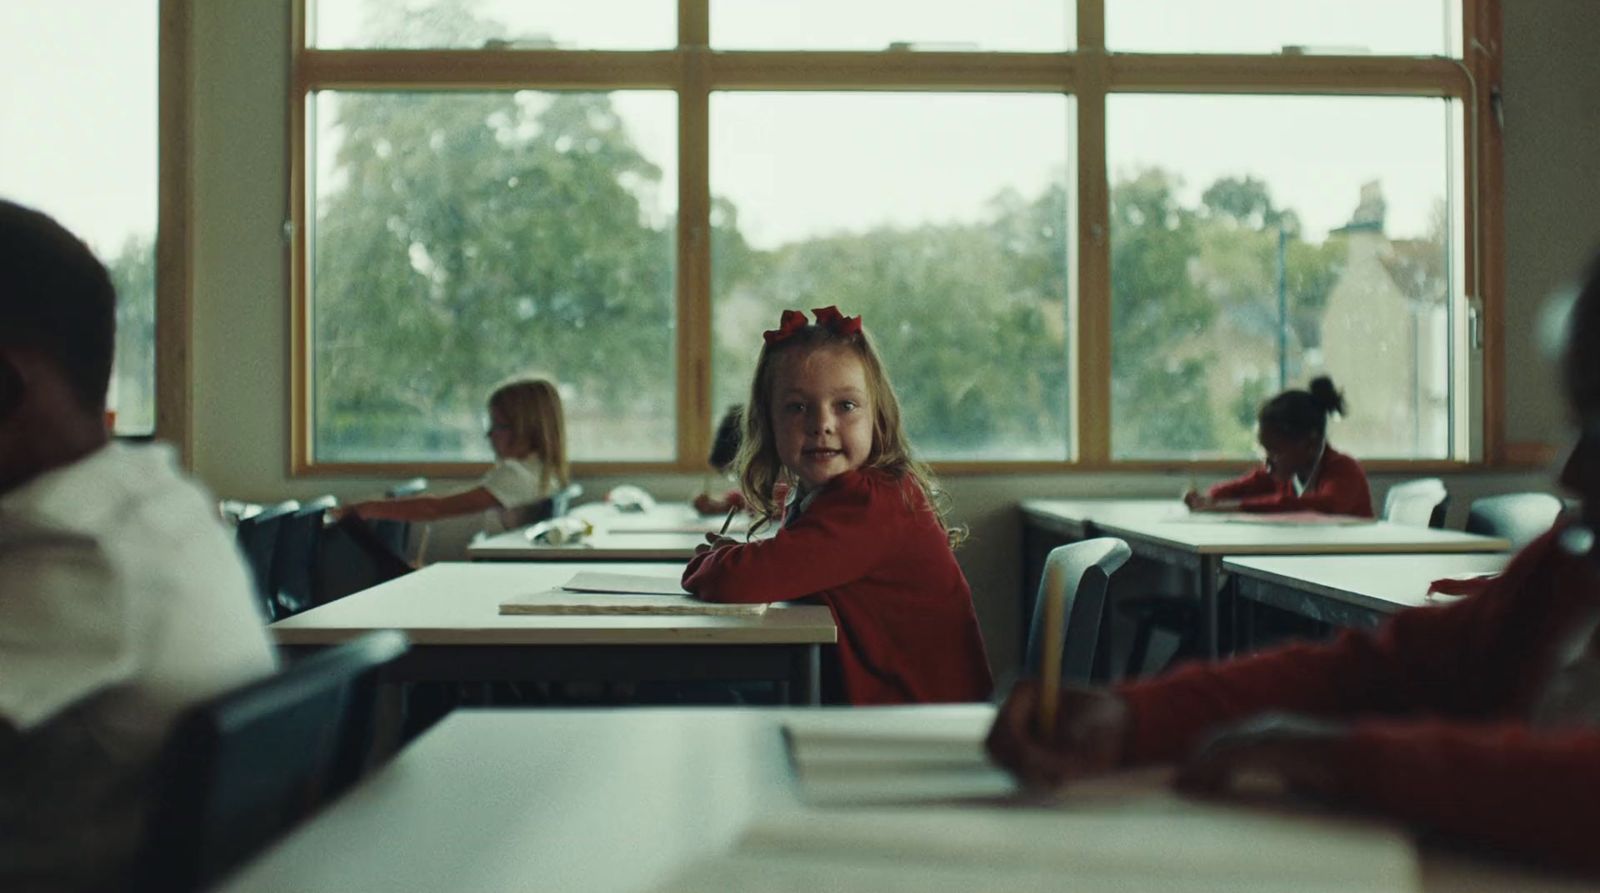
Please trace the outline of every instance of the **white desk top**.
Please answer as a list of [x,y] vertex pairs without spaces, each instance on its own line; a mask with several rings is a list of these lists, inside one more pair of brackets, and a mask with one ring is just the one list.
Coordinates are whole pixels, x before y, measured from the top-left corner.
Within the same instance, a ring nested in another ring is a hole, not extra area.
[[1379,521],[1320,525],[1277,523],[1247,523],[1230,520],[1097,520],[1093,523],[1105,535],[1149,543],[1201,555],[1344,554],[1478,552],[1504,552],[1510,548],[1509,541],[1457,531],[1414,527]]
[[[603,503],[592,503],[573,510],[571,514],[589,521],[596,531],[581,544],[553,546],[529,542],[525,527],[488,537],[467,546],[468,559],[477,561],[686,561],[693,556],[695,547],[705,542],[705,534],[719,531],[727,516],[701,516],[686,504],[660,504],[645,512],[623,513]],[[728,534],[733,535],[748,529],[749,515],[736,515]]]
[[1436,601],[1426,597],[1427,586],[1434,580],[1454,575],[1499,572],[1513,557],[1508,553],[1483,554],[1446,554],[1297,556],[1226,559],[1222,566],[1224,571],[1277,583],[1295,589],[1388,613],[1405,608],[1446,603],[1449,599]]
[[1083,529],[1087,524],[1114,521],[1151,521],[1175,519],[1187,517],[1188,511],[1177,498],[1149,498],[1145,499],[1037,499],[1023,500],[1019,506],[1025,514],[1038,521],[1055,522],[1070,529],[1077,535],[1082,535]]
[[761,616],[661,616],[639,615],[575,616],[499,615],[499,604],[510,597],[555,588],[580,571],[678,576],[684,563],[573,564],[547,563],[440,563],[272,624],[270,629],[281,645],[314,645],[338,643],[374,629],[403,629],[414,645],[655,644],[829,644],[836,641],[836,629],[828,608],[817,605],[775,605]]
[[[798,802],[779,728],[785,710],[737,709],[687,710],[456,712],[357,789],[273,848],[219,889],[233,893],[260,891],[391,893],[395,891],[642,891],[661,883],[691,861],[726,851],[750,817],[795,809]],[[1516,890],[1549,893],[1593,889],[1584,884],[1423,850],[1421,887],[1428,891]],[[970,714],[993,709],[982,705],[842,711],[880,728],[897,728],[909,711]]]

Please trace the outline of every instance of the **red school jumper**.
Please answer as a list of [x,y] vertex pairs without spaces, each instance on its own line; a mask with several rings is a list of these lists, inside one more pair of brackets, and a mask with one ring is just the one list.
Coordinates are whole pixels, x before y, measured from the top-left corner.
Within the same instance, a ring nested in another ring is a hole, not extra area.
[[838,628],[838,655],[844,694],[852,705],[981,701],[990,697],[993,682],[968,586],[944,533],[913,479],[874,469],[857,469],[834,478],[771,539],[720,548],[695,557],[684,572],[683,586],[703,600],[717,602],[787,601],[811,597],[830,608]]
[[1240,511],[1267,512],[1308,511],[1371,518],[1374,514],[1367,477],[1356,460],[1327,446],[1324,450],[1310,486],[1301,495],[1296,495],[1292,482],[1275,480],[1263,466],[1242,477],[1212,486],[1207,494],[1213,499],[1241,499]]
[[1288,711],[1350,722],[1352,733],[1339,747],[1333,766],[1345,797],[1355,805],[1416,825],[1567,865],[1600,870],[1594,829],[1600,828],[1600,728],[1577,721],[1531,726],[1529,714],[1544,692],[1558,659],[1553,652],[1600,608],[1600,574],[1588,559],[1569,555],[1558,546],[1559,529],[1528,545],[1483,592],[1448,606],[1416,608],[1399,613],[1374,632],[1346,632],[1333,643],[1294,645],[1217,665],[1187,665],[1166,676],[1118,687],[1130,708],[1132,724],[1126,744],[1129,764],[1168,762],[1184,757],[1214,727],[1269,711]]

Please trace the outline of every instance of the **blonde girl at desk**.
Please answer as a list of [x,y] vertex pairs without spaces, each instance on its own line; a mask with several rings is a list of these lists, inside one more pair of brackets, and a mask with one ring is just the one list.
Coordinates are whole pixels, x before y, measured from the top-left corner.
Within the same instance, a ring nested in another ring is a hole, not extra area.
[[555,385],[546,379],[530,378],[510,381],[496,388],[488,400],[489,427],[486,433],[497,462],[473,489],[442,496],[427,495],[352,503],[343,512],[374,520],[429,521],[478,513],[484,514],[484,531],[496,532],[524,525],[528,508],[568,485],[570,479],[561,399]]

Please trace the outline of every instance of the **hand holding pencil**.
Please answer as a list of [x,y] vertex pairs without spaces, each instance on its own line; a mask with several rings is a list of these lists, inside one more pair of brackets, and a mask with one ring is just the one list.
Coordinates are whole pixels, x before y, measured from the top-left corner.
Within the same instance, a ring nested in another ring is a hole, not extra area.
[[[1018,683],[1000,709],[985,744],[992,759],[1032,789],[1056,789],[1075,780],[1111,772],[1123,765],[1129,724],[1128,707],[1121,697],[1110,691],[1076,686],[1057,687],[1049,709],[1044,708],[1046,686],[1038,680],[1029,679]],[[1048,726],[1040,725],[1046,713],[1050,713]]]
[[728,545],[737,545],[737,540],[725,536],[733,520],[741,509],[737,507],[730,508],[719,531],[714,534],[706,533],[706,543],[696,546],[694,554],[698,554]]

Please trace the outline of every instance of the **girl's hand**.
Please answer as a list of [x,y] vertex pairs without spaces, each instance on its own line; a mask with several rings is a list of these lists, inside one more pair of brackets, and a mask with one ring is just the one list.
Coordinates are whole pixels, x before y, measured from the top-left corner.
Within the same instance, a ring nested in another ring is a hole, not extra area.
[[706,533],[706,543],[697,545],[694,550],[694,554],[698,555],[728,546],[738,545],[738,541],[732,538],[713,533]]
[[1212,501],[1207,497],[1203,495],[1196,490],[1192,488],[1184,492],[1183,499],[1186,506],[1192,511],[1206,511],[1210,506]]
[[1181,789],[1205,796],[1244,796],[1288,792],[1323,801],[1336,801],[1343,787],[1337,751],[1348,734],[1346,726],[1305,716],[1269,713],[1220,730],[1199,747],[1180,768],[1177,785]]
[[1018,682],[1000,709],[985,744],[991,757],[1029,787],[1053,790],[1077,779],[1103,774],[1122,765],[1129,723],[1127,706],[1121,697],[1105,690],[1068,686],[1059,691],[1056,727],[1043,735],[1038,727],[1039,686],[1035,680]]
[[729,504],[725,501],[717,498],[708,493],[700,493],[693,498],[691,505],[700,515],[711,515],[722,514],[728,510]]

